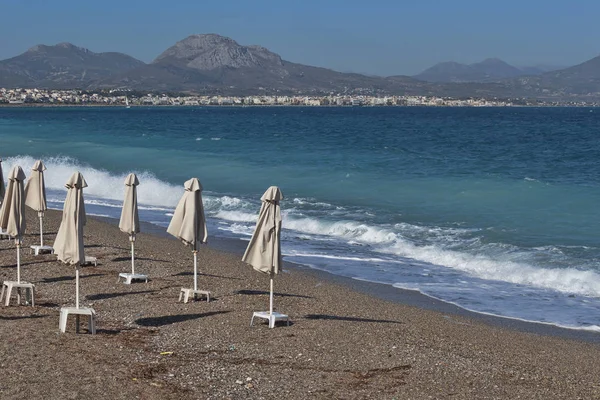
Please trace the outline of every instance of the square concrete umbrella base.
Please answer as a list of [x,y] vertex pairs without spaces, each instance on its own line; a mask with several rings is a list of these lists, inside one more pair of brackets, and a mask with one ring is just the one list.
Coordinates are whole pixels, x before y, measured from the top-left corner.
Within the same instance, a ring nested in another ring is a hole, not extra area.
[[17,303],[20,304],[21,300],[21,289],[25,289],[25,293],[26,305],[29,298],[31,301],[31,306],[35,305],[34,301],[34,297],[35,287],[32,283],[11,281],[4,281],[3,284],[2,290],[0,294],[0,302],[1,302],[6,290],[5,306],[9,306],[12,291],[13,287],[17,289]]
[[287,322],[287,326],[289,326],[289,316],[285,314],[274,312],[271,315],[267,310],[262,312],[254,312],[251,320],[250,325],[251,326],[253,325],[253,321],[255,317],[265,319],[267,319],[269,323],[269,328],[274,328],[276,321],[281,321],[285,320]]
[[183,297],[183,302],[186,303],[189,301],[190,296],[192,296],[195,301],[199,295],[202,296],[202,295],[206,296],[206,299],[208,303],[210,300],[210,292],[208,291],[182,288],[180,292],[179,299],[179,301],[181,301]]
[[48,246],[46,245],[42,246],[38,245],[31,245],[30,248],[30,255],[33,249],[33,251],[36,256],[43,253],[47,253],[54,254],[54,250],[52,246]]
[[119,277],[116,283],[120,282],[121,278],[123,278],[125,284],[131,284],[133,280],[137,280],[148,282],[148,278],[147,275],[139,274],[123,273],[119,273]]
[[87,308],[83,307],[79,308],[73,307],[64,307],[60,309],[59,329],[63,334],[66,330],[67,320],[69,314],[74,314],[76,317],[76,333],[79,333],[80,325],[80,315],[87,315],[89,319],[88,322],[88,331],[92,334],[96,334],[95,321],[95,310],[91,308]]
[[92,265],[97,266],[97,258],[92,256],[85,256],[85,260],[83,264],[81,265],[89,265],[94,264]]

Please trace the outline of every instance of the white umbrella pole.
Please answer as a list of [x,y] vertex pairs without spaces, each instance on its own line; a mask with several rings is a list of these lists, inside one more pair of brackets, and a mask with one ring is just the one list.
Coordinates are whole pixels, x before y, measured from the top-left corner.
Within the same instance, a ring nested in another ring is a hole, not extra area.
[[76,308],[79,309],[79,264],[76,269]]
[[270,302],[269,315],[272,315],[273,313],[273,288],[274,284],[273,277],[273,273],[271,273],[270,278]]
[[[270,302],[269,315],[273,315],[273,289],[274,283],[273,285],[274,269],[274,259],[275,247],[276,243],[273,243],[273,248],[271,256],[271,262],[270,283]],[[275,221],[276,209],[276,204],[277,203],[273,202],[273,208],[272,206],[274,216],[272,221]],[[275,223],[273,228],[273,232],[276,232],[276,223]]]
[[133,235],[130,236],[131,246],[131,257],[132,275],[136,274],[135,273],[134,260],[135,260],[134,255],[134,250],[135,236]]
[[17,282],[20,283],[20,239],[17,239]]
[[194,263],[194,289],[196,292],[197,288],[197,250],[195,250],[193,251]]
[[39,215],[40,225],[40,246],[43,247],[43,217],[44,213],[43,212],[39,212],[38,215]]

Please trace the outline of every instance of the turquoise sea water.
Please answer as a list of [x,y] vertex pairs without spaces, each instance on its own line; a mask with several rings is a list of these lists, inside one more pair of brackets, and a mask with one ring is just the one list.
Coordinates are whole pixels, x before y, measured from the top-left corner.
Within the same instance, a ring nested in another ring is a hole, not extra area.
[[183,182],[196,175],[202,183],[210,236],[248,238],[253,229],[261,195],[271,184],[280,186],[286,198],[281,204],[284,218],[283,251],[286,259],[342,275],[413,289],[475,311],[587,329],[600,329],[600,246],[597,241],[600,224],[600,110],[579,108],[241,108],[5,108],[0,108],[0,149],[5,176],[12,165],[19,164],[27,172],[38,157],[45,161],[49,201],[53,208],[62,208],[65,192],[63,185],[74,170],[82,171],[89,185],[85,192],[88,213],[119,217],[126,173],[137,172],[140,179],[139,194],[141,218],[165,227],[183,190]]

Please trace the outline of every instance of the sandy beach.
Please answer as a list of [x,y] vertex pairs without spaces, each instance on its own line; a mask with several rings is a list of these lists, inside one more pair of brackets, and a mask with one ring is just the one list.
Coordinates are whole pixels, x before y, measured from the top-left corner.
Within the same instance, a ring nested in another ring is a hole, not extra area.
[[[270,329],[261,321],[250,327],[251,312],[268,309],[268,277],[252,270],[233,249],[229,253],[210,245],[199,251],[199,288],[212,291],[213,301],[177,303],[180,287],[192,287],[192,251],[176,240],[147,233],[138,235],[136,271],[150,276],[149,283],[117,284],[118,273],[130,270],[128,238],[115,225],[90,216],[85,230],[86,255],[97,256],[98,265],[81,268],[81,303],[97,311],[97,334],[77,333],[71,319],[65,334],[58,333],[59,308],[75,304],[74,268],[60,263],[53,255],[32,256],[27,248],[39,240],[37,216],[29,209],[28,220],[29,233],[24,239],[21,278],[36,284],[36,306],[0,307],[0,399],[41,398],[179,399],[183,398],[218,399],[330,398],[335,399],[600,399],[599,367],[600,349],[597,334],[559,329],[476,316],[449,305],[443,306],[389,287],[350,281],[293,266],[275,278],[275,308],[290,315],[292,325]],[[14,242],[0,240],[0,279],[16,279],[16,254]],[[60,211],[48,211],[45,220],[46,241],[51,244],[58,229]]]

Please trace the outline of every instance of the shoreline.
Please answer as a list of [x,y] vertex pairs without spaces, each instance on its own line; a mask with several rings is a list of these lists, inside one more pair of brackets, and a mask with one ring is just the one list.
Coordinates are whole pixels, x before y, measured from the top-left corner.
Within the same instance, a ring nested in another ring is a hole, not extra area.
[[[531,321],[472,311],[458,305],[429,296],[419,291],[400,288],[391,285],[337,275],[329,272],[298,263],[286,261],[284,256],[284,263],[286,268],[291,268],[302,273],[337,284],[342,285],[360,293],[382,300],[426,310],[463,317],[482,322],[491,326],[522,332],[582,341],[592,343],[600,343],[600,332],[583,328],[562,327],[554,324],[535,321]],[[215,236],[209,236],[208,246],[218,251],[237,256],[241,259],[247,245],[247,241]],[[177,240],[166,232],[166,228],[144,221],[140,221],[143,232],[163,238]],[[98,216],[89,216],[118,227],[118,220],[112,217]]]
[[[490,106],[458,105],[428,105],[424,104],[410,105],[375,105],[367,104],[358,106],[354,105],[312,105],[300,104],[296,105],[292,104],[236,104],[229,105],[207,104],[190,105],[158,104],[130,104],[130,108],[192,108],[199,107],[222,108],[265,108],[269,107],[280,108],[284,107],[291,108],[395,108],[482,108],[486,109],[495,108],[588,108],[592,109],[600,107],[598,104],[588,104],[584,105],[564,104],[559,105],[551,104],[546,104],[524,105],[520,104],[512,105],[494,105]],[[104,108],[120,108],[127,109],[126,104],[103,104],[99,103],[89,104],[58,104],[30,103],[16,104],[0,103],[0,108],[91,108],[95,107]]]

